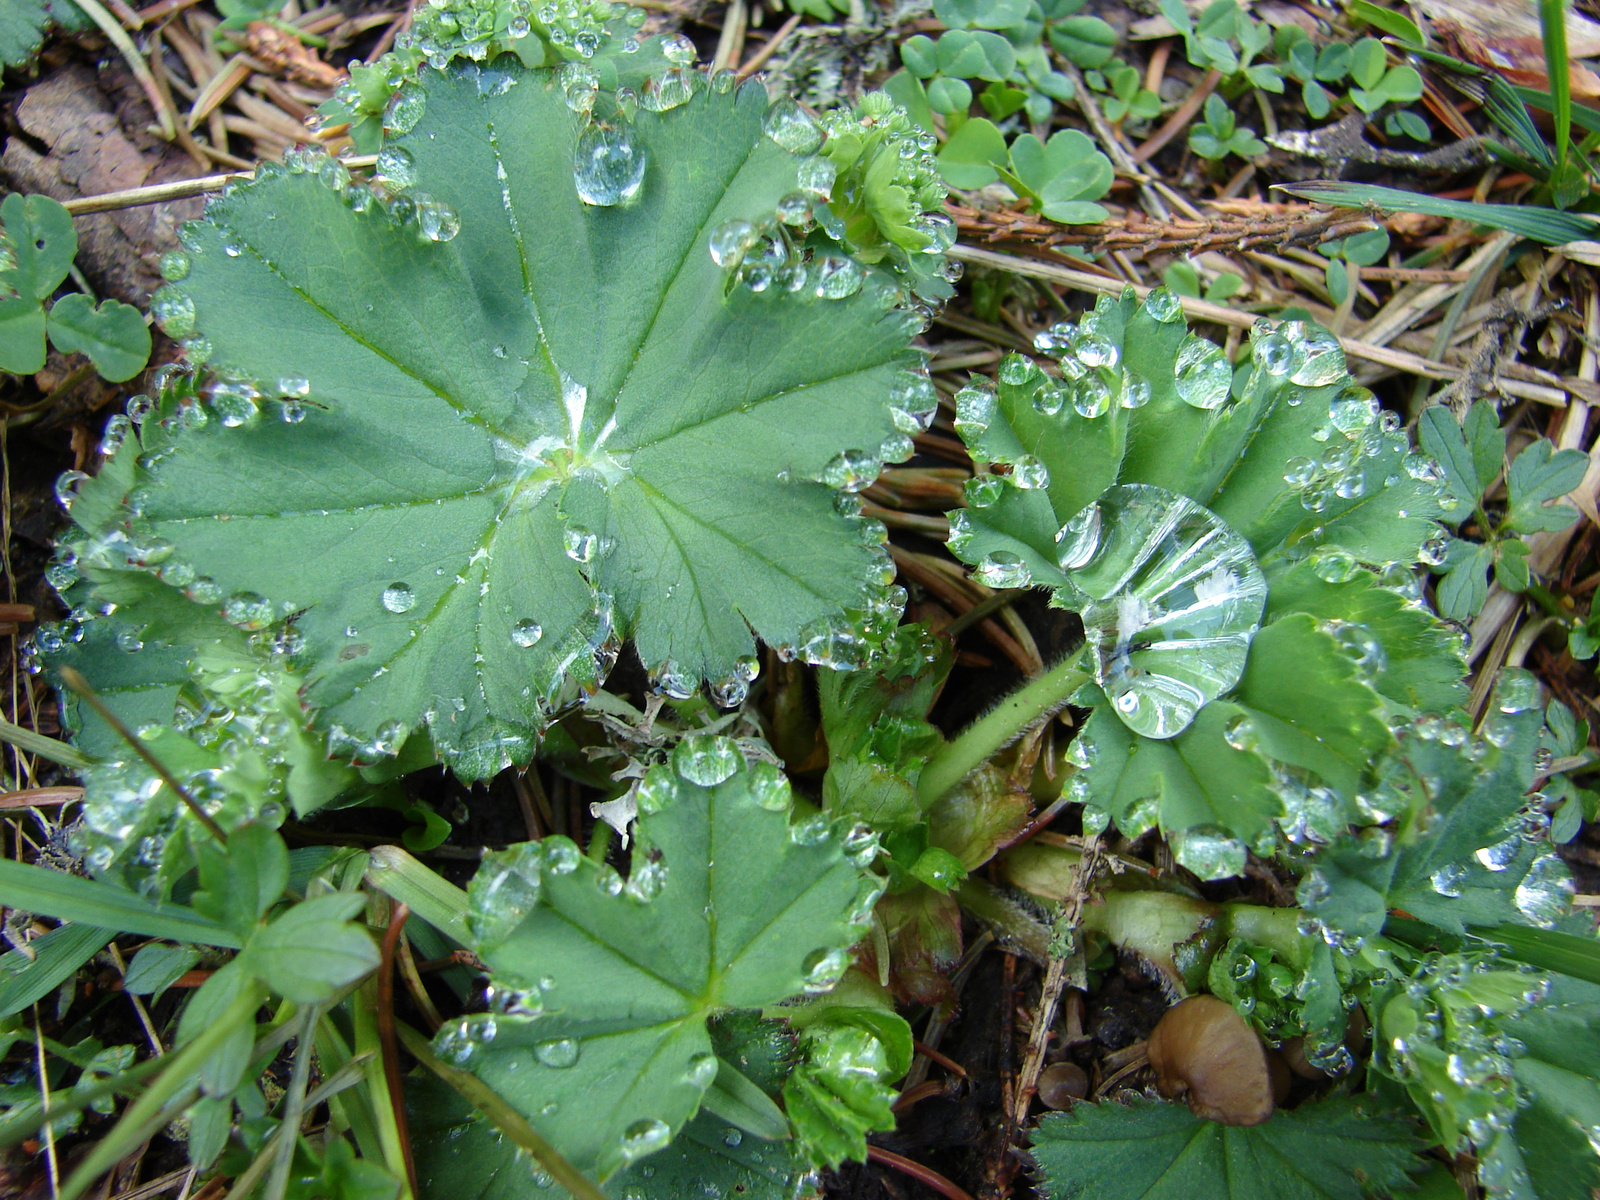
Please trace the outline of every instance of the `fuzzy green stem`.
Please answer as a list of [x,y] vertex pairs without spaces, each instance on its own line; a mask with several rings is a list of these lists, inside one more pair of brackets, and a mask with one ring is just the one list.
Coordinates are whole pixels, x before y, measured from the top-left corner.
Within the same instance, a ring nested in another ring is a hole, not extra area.
[[918,784],[918,800],[925,808],[941,797],[973,770],[1031,726],[1057,711],[1075,691],[1090,680],[1092,674],[1078,666],[1088,649],[1086,645],[1043,674],[1029,681],[939,750],[923,769]]

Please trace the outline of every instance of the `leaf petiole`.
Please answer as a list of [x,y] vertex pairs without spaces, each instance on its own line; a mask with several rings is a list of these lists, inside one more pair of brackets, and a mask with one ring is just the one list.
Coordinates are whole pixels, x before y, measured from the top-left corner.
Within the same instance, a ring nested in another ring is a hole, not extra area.
[[935,753],[923,770],[918,783],[918,799],[925,807],[942,796],[975,768],[1030,727],[1057,711],[1069,697],[1092,678],[1092,673],[1079,666],[1088,648],[1087,643],[1054,667],[1024,685]]

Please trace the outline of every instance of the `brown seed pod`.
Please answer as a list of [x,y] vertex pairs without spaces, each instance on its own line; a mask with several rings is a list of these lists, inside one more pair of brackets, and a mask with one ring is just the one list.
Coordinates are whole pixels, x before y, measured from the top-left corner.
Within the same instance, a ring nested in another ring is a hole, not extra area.
[[1229,1125],[1246,1126],[1266,1122],[1273,1110],[1273,1090],[1263,1043],[1250,1026],[1229,1004],[1213,996],[1203,995],[1189,998],[1166,1012],[1148,1040],[1148,1058],[1156,1073],[1158,1091],[1170,1100],[1184,1095],[1195,1115]]

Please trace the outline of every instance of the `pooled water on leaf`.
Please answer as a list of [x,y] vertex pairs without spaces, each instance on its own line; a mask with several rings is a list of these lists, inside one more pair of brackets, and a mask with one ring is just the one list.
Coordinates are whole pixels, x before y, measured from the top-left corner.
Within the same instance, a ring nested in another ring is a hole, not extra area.
[[629,1125],[623,1133],[620,1146],[620,1153],[625,1162],[634,1161],[665,1147],[671,1139],[670,1126],[658,1119],[642,1119]]
[[1502,670],[1496,681],[1493,692],[1493,703],[1501,713],[1512,714],[1538,709],[1543,703],[1542,690],[1537,678],[1533,673],[1522,668],[1507,668]]
[[[1186,728],[1202,706],[1235,685],[1242,673],[1250,641],[1259,626],[1267,585],[1247,542],[1213,514],[1187,498],[1151,485],[1122,485],[1109,489],[1093,507],[1099,514],[1099,534],[1082,565],[1067,569],[1071,584],[1083,598],[1080,609],[1095,662],[1096,677],[1126,726],[1146,736],[1167,739]],[[1085,528],[1095,520],[1079,513]]]
[[791,153],[808,155],[813,154],[821,147],[824,136],[823,129],[792,100],[784,98],[771,106],[764,120],[764,133],[781,147]]
[[1232,384],[1232,369],[1221,348],[1198,335],[1188,334],[1181,344],[1175,359],[1175,384],[1179,397],[1186,403],[1198,409],[1207,410],[1218,408],[1228,399]]
[[393,614],[402,614],[409,611],[416,603],[415,593],[405,582],[394,582],[382,590],[381,601],[384,608]]
[[625,202],[637,194],[644,178],[648,157],[644,148],[636,143],[626,125],[608,126],[596,123],[589,126],[580,134],[573,152],[574,183],[579,196],[585,203],[599,207],[609,207]]
[[673,766],[685,780],[703,787],[712,787],[724,782],[738,772],[743,764],[743,757],[733,739],[725,737],[690,736],[681,741],[673,751]]
[[510,633],[511,640],[519,647],[526,648],[534,646],[542,637],[542,629],[539,623],[529,618],[524,618],[517,621],[512,627]]

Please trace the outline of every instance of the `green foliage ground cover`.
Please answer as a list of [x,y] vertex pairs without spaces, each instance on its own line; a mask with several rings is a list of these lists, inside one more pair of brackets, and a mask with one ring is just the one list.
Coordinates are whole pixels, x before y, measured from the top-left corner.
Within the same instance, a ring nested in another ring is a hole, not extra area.
[[[702,73],[682,38],[634,39],[624,11],[457,2],[425,9],[413,36],[327,106],[379,155],[370,180],[323,153],[300,150],[215,200],[166,259],[151,311],[185,356],[107,428],[100,472],[61,480],[72,524],[50,573],[71,614],[35,638],[75,744],[28,743],[78,771],[87,790],[74,844],[90,877],[4,862],[0,900],[64,924],[0,963],[5,1033],[120,932],[154,939],[128,967],[128,990],[154,996],[207,963],[159,1066],[88,1042],[56,1052],[79,1072],[48,1109],[10,1095],[0,1137],[11,1143],[131,1100],[62,1187],[76,1197],[134,1144],[182,1117],[191,1162],[275,1198],[424,1196],[797,1196],[894,1124],[891,1102],[914,1057],[906,1000],[937,1004],[960,945],[962,905],[1025,953],[1086,964],[1110,945],[1143,958],[1174,990],[1220,995],[1272,1043],[1295,1038],[1326,1076],[1314,1099],[1249,1130],[1222,1127],[1173,1104],[1083,1105],[1032,1133],[1045,1194],[1164,1195],[1181,1167],[1185,1195],[1347,1195],[1401,1187],[1437,1153],[1475,1152],[1492,1196],[1575,1197],[1594,1180],[1600,1067],[1559,1047],[1591,1022],[1600,959],[1553,844],[1576,833],[1588,731],[1525,672],[1503,673],[1481,722],[1468,718],[1461,639],[1424,601],[1429,571],[1444,616],[1470,618],[1488,579],[1534,588],[1521,536],[1566,526],[1580,465],[1538,441],[1510,461],[1493,411],[1427,409],[1414,437],[1350,376],[1338,338],[1304,319],[1260,320],[1237,355],[1191,331],[1173,291],[1107,297],[974,379],[945,405],[976,467],[950,523],[949,550],[991,588],[1035,588],[1081,620],[1086,640],[968,728],[946,734],[933,720],[951,655],[927,629],[900,623],[906,596],[859,494],[933,422],[941,404],[915,339],[955,282],[944,188],[1000,181],[1049,220],[1098,221],[1112,168],[1082,133],[1002,135],[1007,116],[1062,98],[1044,43],[1141,114],[1096,17],[1006,4],[936,6],[945,34],[904,43],[900,82],[819,118],[726,73]],[[543,756],[607,789],[587,848],[557,833],[488,853],[464,890],[397,848],[288,847],[279,827],[331,807],[406,806],[419,773],[442,765],[470,784]],[[1112,877],[1077,926],[1042,921],[1040,904],[1070,896],[1079,851],[1054,843],[1006,848],[1030,818],[1005,747],[1070,705],[1079,727],[1047,799],[1070,802],[1085,834],[1160,835],[1191,881],[1224,881],[1253,868],[1297,888],[1293,906],[1212,905],[1172,876],[1142,887]],[[792,782],[755,719],[761,645],[815,668],[826,774]],[[1284,88],[1263,28],[1228,3],[1169,15],[1189,54],[1242,90]],[[11,268],[36,317],[67,271],[70,224],[13,196],[0,213],[9,235],[49,226]],[[1357,110],[1407,98],[1410,79],[1368,45],[1326,65],[1293,43],[1277,50],[1304,87],[1352,78]],[[438,1033],[399,1028],[387,977],[398,939],[442,969]],[[642,664],[649,714],[603,688],[626,643]],[[577,726],[620,771],[578,766]],[[402,1081],[384,1059],[396,1036],[419,1065]],[[1348,1036],[1354,1011],[1376,1035],[1369,1051]],[[288,1087],[262,1074],[288,1045]],[[325,1135],[299,1132],[325,1104]]]

